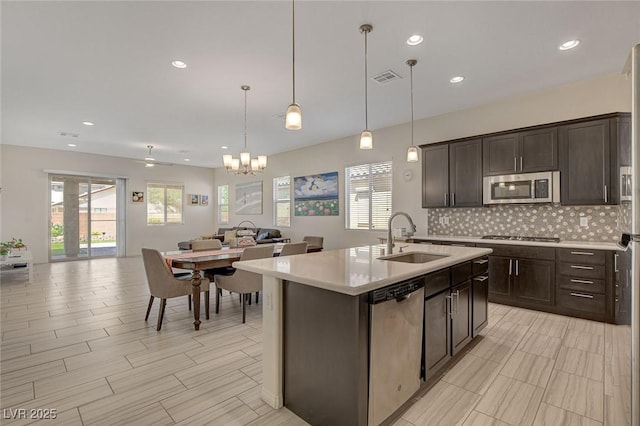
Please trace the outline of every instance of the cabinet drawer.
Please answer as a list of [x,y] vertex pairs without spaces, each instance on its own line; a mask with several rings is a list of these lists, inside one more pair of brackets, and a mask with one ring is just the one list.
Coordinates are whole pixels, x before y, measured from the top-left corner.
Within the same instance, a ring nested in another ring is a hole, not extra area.
[[488,256],[486,256],[481,258],[475,259],[472,262],[472,275],[475,276],[486,273],[488,271],[489,263]]
[[601,279],[585,278],[581,278],[574,276],[568,276],[560,275],[558,278],[558,283],[559,287],[564,289],[582,291],[592,293],[598,293],[605,294],[605,281]]
[[451,267],[451,277],[452,279],[451,284],[454,285],[465,281],[471,278],[472,274],[472,264],[470,261]]
[[558,249],[558,260],[565,262],[569,262],[577,264],[595,264],[604,265],[607,252],[596,250],[574,249]]
[[598,315],[602,315],[606,314],[606,300],[605,295],[588,292],[579,291],[564,289],[558,289],[558,305],[565,308],[586,313]]
[[561,262],[559,266],[559,274],[576,277],[593,278],[599,278],[604,279],[606,271],[605,265],[586,264],[580,263],[571,263]]
[[426,276],[425,285],[425,298],[429,298],[431,296],[449,288],[451,283],[450,270],[448,267],[447,269],[429,274]]
[[556,255],[555,248],[545,247],[522,246],[508,245],[493,245],[477,244],[476,247],[484,247],[493,249],[492,256],[498,256],[514,258],[527,258],[545,260],[555,260]]

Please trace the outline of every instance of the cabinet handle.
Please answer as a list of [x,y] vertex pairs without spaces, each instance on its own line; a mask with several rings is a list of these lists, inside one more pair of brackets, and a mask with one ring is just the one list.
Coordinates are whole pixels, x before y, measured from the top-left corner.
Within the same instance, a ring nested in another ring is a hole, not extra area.
[[[447,313],[452,319],[453,317],[453,310],[452,306],[453,302],[453,296],[452,294],[450,295],[445,296],[445,302],[447,307]],[[446,303],[447,299],[449,302],[450,303]]]
[[456,295],[456,303],[454,313],[456,314],[458,313],[459,301],[459,290],[456,290],[455,297]]
[[446,208],[447,204],[448,198],[448,195],[445,191],[444,196],[444,205]]
[[519,260],[515,260],[515,276],[519,276]]
[[604,188],[604,202],[607,203],[608,201],[607,186],[605,183]]
[[594,268],[590,266],[575,265],[571,265],[571,268],[576,269],[589,270],[593,270]]
[[462,244],[450,244],[450,246],[461,247],[466,247],[466,245]]
[[512,273],[512,266],[513,260],[511,259],[509,259],[509,274],[511,277]]
[[618,265],[618,256],[619,256],[616,252],[614,255],[614,272],[619,272]]
[[574,283],[589,284],[594,284],[594,282],[592,281],[586,280],[574,279],[569,280]]
[[592,252],[574,251],[571,251],[571,254],[574,255],[585,255],[592,256],[595,254]]
[[584,294],[580,293],[576,293],[572,292],[570,294],[571,296],[585,298],[592,299],[595,297],[592,295]]
[[453,191],[451,194],[451,206],[455,206],[455,194]]
[[479,264],[481,265],[487,263],[488,263],[488,259],[481,259],[479,260],[475,260],[474,262],[475,264]]
[[520,156],[520,171],[524,170],[523,169],[523,158],[524,157]]
[[517,157],[514,157],[514,172],[517,172]]
[[487,280],[488,278],[488,276],[477,276],[479,277],[474,277],[475,282],[476,281],[483,282]]

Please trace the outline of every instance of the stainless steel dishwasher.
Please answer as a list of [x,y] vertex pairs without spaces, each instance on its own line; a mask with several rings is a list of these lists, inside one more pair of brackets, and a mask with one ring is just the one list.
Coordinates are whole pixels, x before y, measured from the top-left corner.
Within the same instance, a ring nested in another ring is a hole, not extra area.
[[412,396],[420,387],[421,360],[424,306],[424,276],[395,284],[370,292],[370,345],[368,425],[378,425],[386,419]]

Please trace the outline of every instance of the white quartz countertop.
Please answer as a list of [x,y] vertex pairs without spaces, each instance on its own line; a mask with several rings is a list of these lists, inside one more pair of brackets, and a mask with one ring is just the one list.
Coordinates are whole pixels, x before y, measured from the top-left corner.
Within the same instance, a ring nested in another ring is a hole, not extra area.
[[557,243],[553,242],[536,242],[528,241],[506,240],[502,240],[482,239],[482,237],[433,235],[425,236],[414,235],[412,240],[431,241],[441,241],[477,243],[496,245],[500,244],[509,245],[519,245],[545,247],[572,248],[598,250],[614,250],[625,251],[615,243],[611,242],[605,242],[565,241],[561,241]]
[[[318,252],[299,255],[236,262],[232,265],[239,269],[288,280],[353,296],[358,295],[404,280],[452,266],[491,253],[491,249],[403,243],[405,254],[409,252],[422,252],[447,256],[441,259],[419,264],[408,263],[378,259],[381,255],[384,245],[374,245]],[[401,245],[397,243],[393,255],[399,255],[397,247]]]

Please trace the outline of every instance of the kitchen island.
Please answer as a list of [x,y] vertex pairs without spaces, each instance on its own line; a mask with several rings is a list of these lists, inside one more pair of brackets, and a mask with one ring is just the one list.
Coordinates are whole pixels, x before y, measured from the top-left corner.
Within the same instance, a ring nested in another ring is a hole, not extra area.
[[[372,380],[380,380],[382,371],[370,371],[370,347],[376,331],[371,328],[371,306],[371,296],[375,291],[410,280],[421,282],[421,295],[443,295],[435,311],[448,322],[458,311],[465,312],[458,327],[453,322],[441,331],[454,334],[457,329],[468,331],[459,342],[466,344],[473,337],[472,308],[476,303],[472,295],[472,278],[477,270],[486,271],[486,257],[491,249],[407,244],[403,253],[427,253],[435,259],[422,263],[410,263],[392,260],[392,256],[401,256],[397,246],[395,255],[383,255],[384,246],[373,245],[292,256],[262,259],[234,263],[234,267],[263,275],[263,380],[262,398],[273,408],[285,406],[312,424],[377,424],[389,414],[372,416],[369,392]],[[436,363],[423,362],[415,374],[417,381],[422,376],[429,377],[428,370]],[[456,340],[455,336],[441,345],[450,358],[455,351]],[[428,327],[423,330],[421,316],[417,336],[421,346],[423,333],[429,342]],[[394,332],[387,347],[401,351],[405,346],[393,340]],[[486,295],[479,305],[483,305],[486,325]],[[477,284],[484,285],[485,276]]]

